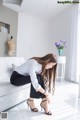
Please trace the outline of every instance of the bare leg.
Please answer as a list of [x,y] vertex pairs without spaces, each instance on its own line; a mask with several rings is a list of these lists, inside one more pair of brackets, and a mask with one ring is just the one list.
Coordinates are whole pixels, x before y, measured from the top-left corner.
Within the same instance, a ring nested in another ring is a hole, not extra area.
[[38,110],[35,105],[34,100],[34,98],[29,98],[27,101],[27,103],[30,107],[32,111],[37,112],[38,112]]
[[30,105],[32,109],[35,108],[36,108],[34,101],[34,98],[29,98],[28,101],[29,106]]
[[47,98],[43,98],[41,104],[45,109],[46,114],[48,111],[49,113],[49,104],[47,100],[45,99]]
[[46,98],[43,98],[41,104],[40,105],[44,110],[46,115],[47,114],[48,115],[52,115],[52,114],[49,109],[49,103]]

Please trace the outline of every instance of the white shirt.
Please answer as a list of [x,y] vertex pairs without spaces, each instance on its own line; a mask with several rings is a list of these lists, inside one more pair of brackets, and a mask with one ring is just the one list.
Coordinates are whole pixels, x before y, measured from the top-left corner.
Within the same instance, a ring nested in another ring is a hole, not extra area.
[[24,63],[13,70],[15,71],[22,75],[26,75],[24,76],[30,75],[31,82],[35,90],[38,91],[38,89],[42,86],[40,85],[39,85],[36,74],[37,72],[37,74],[41,73],[42,69],[42,65],[37,62],[37,61],[33,59],[30,59]]

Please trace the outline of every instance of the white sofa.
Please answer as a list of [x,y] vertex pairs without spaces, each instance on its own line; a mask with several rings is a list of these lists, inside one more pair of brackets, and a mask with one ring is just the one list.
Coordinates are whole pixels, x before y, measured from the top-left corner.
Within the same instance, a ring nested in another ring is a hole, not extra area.
[[13,73],[12,64],[15,64],[17,66],[23,63],[25,60],[23,57],[0,57],[0,112],[3,111],[4,111],[20,103],[21,102],[26,100],[29,96],[30,88],[30,84],[28,84],[21,86],[15,86],[10,83],[10,78],[12,71]]

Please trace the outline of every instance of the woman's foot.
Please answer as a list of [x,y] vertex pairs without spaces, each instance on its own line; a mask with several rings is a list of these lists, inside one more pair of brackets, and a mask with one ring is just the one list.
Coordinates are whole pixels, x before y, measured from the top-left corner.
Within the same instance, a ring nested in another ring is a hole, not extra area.
[[28,105],[33,112],[38,112],[38,110],[35,106],[34,100],[30,99],[28,99],[27,102]]
[[42,100],[42,102],[40,104],[41,108],[43,108],[45,112],[45,114],[50,115],[52,115],[51,111],[49,109],[49,104],[47,100]]

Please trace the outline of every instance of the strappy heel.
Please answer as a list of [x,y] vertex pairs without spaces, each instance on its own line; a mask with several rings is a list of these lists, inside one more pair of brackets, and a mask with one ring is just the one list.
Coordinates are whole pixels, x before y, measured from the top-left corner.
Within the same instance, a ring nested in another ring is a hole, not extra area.
[[45,100],[40,103],[41,109],[41,110],[44,109],[45,113],[45,114],[50,115],[52,115],[51,111],[46,112],[46,108],[42,105],[43,102],[47,102],[49,101]]
[[29,99],[28,98],[27,103],[28,107],[30,107],[31,111],[36,112],[38,112],[38,109],[36,108],[31,108],[30,103],[29,105],[29,101],[34,101]]

